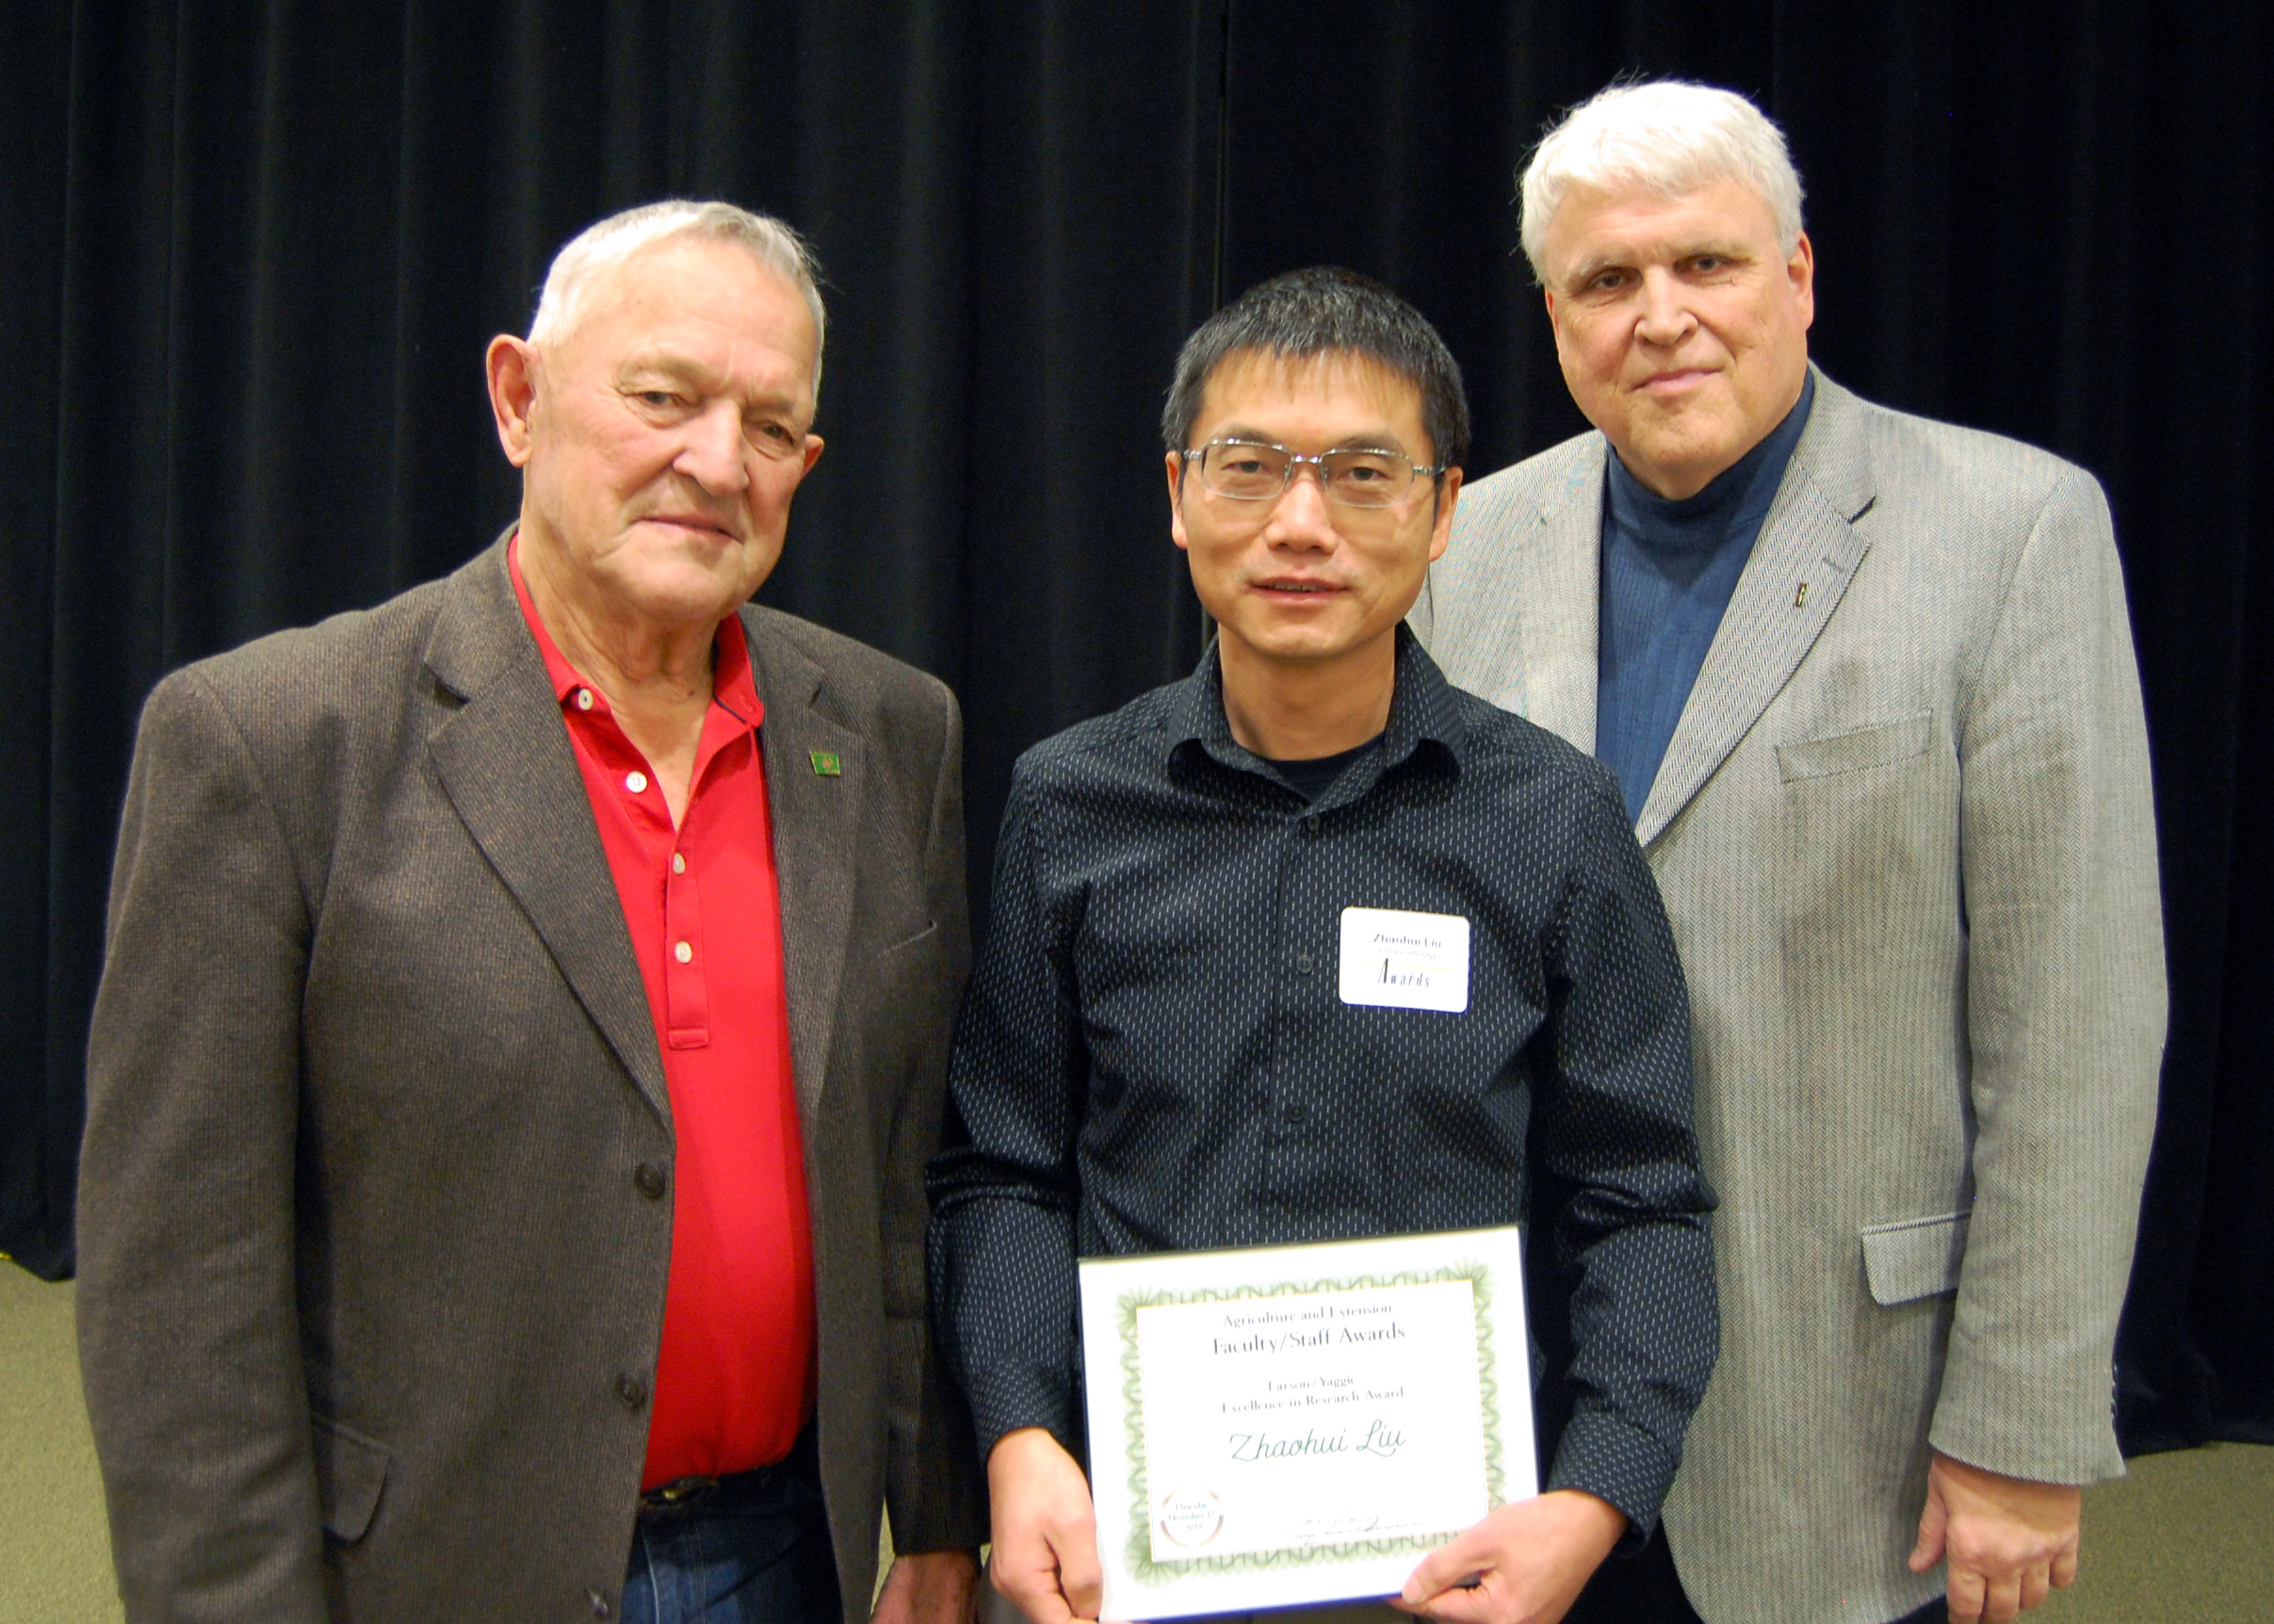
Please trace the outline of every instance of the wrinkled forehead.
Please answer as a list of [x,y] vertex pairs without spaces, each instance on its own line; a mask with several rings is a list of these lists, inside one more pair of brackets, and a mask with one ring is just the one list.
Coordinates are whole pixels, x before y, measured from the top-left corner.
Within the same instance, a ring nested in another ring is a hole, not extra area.
[[1771,204],[1746,178],[1714,174],[1694,187],[1675,187],[1638,177],[1613,177],[1604,185],[1573,186],[1561,200],[1545,234],[1545,258],[1553,263],[1638,238],[1694,246],[1753,244],[1777,240],[1777,225]]
[[569,321],[550,343],[554,350],[584,349],[603,334],[610,350],[634,352],[669,345],[674,334],[711,329],[800,354],[810,372],[818,360],[816,330],[803,293],[790,279],[736,242],[684,231],[643,245],[615,263],[598,268],[574,305]]

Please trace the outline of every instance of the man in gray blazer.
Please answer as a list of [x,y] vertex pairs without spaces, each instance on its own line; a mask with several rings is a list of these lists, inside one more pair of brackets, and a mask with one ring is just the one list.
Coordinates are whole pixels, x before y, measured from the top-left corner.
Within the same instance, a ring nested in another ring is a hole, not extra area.
[[804,246],[781,223],[723,204],[661,203],[601,221],[556,260],[529,337],[495,340],[488,373],[501,443],[525,479],[517,527],[447,580],[175,672],[145,707],[114,872],[107,958],[91,1035],[79,1235],[81,1356],[129,1620],[869,1619],[883,1502],[899,1551],[874,1616],[947,1622],[969,1616],[983,1515],[966,1422],[940,1382],[925,1327],[922,1168],[937,1134],[948,1035],[967,963],[956,708],[941,684],[841,637],[746,602],[779,557],[792,495],[813,460],[823,316]]
[[1566,382],[1596,430],[1471,486],[1414,623],[1451,678],[1594,751],[1616,770],[1665,900],[1692,988],[1700,1136],[1713,1182],[1725,1347],[1664,1518],[1680,1583],[1630,1564],[1618,1617],[1703,1617],[1713,1624],[1876,1624],[1902,1615],[2008,1620],[2074,1575],[2080,1485],[2121,1472],[2111,1421],[2111,1360],[2153,1112],[2166,998],[2145,729],[2108,511],[2089,475],[2031,447],[1871,406],[1809,366],[1813,262],[1782,137],[1740,97],[1663,83],[1607,89],[1546,138],[1523,176],[1523,245],[1543,287]]

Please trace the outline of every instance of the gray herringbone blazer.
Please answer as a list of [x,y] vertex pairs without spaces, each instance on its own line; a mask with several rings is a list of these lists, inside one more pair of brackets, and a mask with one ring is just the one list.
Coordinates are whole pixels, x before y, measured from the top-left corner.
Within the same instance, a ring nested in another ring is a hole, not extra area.
[[[114,874],[107,959],[91,1033],[80,1223],[80,1349],[129,1620],[587,1620],[620,1593],[630,1546],[671,1245],[669,1099],[638,965],[556,701],[496,545],[453,576],[367,611],[263,640],[169,676],[145,706]],[[742,611],[759,694],[818,1286],[820,1453],[848,1618],[866,1620],[885,1493],[902,1549],[976,1544],[983,1531],[966,1422],[943,1392],[925,1327],[922,1168],[935,1138],[950,1027],[966,968],[958,719],[943,686],[875,652],[787,615]],[[833,752],[842,772],[817,774],[809,751]]]
[[[2121,1472],[2111,1422],[2111,1356],[2152,1129],[2166,1000],[2146,739],[2120,574],[2103,495],[2085,472],[2021,444],[1874,407],[1818,376],[1812,414],[1647,800],[1637,828],[1662,888],[1692,988],[1700,1141],[1722,1203],[1714,1224],[1725,1347],[1665,1517],[1684,1585],[1709,1624],[1877,1624],[1929,1600],[1941,1579],[1905,1570],[1924,1494],[1928,1444],[1992,1470],[2072,1484]],[[1604,439],[1591,432],[1470,486],[1414,623],[1452,680],[1593,749]]]

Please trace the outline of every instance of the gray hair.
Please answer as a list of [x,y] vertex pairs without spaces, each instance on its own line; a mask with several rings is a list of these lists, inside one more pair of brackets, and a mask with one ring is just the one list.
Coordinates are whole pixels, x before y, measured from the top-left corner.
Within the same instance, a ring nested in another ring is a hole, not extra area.
[[820,265],[800,234],[782,221],[724,202],[668,200],[630,208],[588,226],[561,249],[551,263],[527,338],[534,345],[559,339],[573,327],[593,284],[642,249],[669,236],[685,234],[740,246],[763,266],[788,280],[803,296],[815,328],[815,355],[812,385],[818,398],[826,317],[819,287]]
[[1210,317],[1189,337],[1181,349],[1161,423],[1165,446],[1172,452],[1184,450],[1210,376],[1229,355],[1247,350],[1295,360],[1335,353],[1362,357],[1414,384],[1421,397],[1422,424],[1439,465],[1462,465],[1470,449],[1470,414],[1457,364],[1431,324],[1413,306],[1373,280],[1341,268],[1323,267],[1288,272],[1261,283]]
[[1670,200],[1720,181],[1734,181],[1752,188],[1769,207],[1784,254],[1795,253],[1802,228],[1802,187],[1781,131],[1746,99],[1726,90],[1683,80],[1614,84],[1567,114],[1537,144],[1520,176],[1521,245],[1536,281],[1544,281],[1542,259],[1549,224],[1571,189],[1603,191],[1632,184]]

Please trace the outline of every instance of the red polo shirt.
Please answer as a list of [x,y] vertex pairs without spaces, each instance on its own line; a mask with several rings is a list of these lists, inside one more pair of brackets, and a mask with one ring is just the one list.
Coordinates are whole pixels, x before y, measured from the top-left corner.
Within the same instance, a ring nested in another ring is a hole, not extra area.
[[640,966],[667,1080],[674,1140],[672,1252],[642,1487],[688,1475],[724,1475],[783,1459],[813,1408],[815,1354],[812,1255],[787,1012],[777,883],[759,731],[762,716],[740,622],[730,614],[717,628],[711,705],[705,716],[685,818],[676,830],[649,764],[614,720],[607,699],[566,661],[537,614],[518,569],[517,536],[508,554],[514,588],[555,689]]

